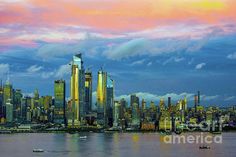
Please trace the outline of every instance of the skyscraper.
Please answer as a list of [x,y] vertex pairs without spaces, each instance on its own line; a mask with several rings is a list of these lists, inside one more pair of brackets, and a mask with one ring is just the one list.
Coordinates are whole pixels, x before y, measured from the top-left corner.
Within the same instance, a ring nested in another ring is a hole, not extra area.
[[139,97],[138,97],[134,94],[133,93],[130,97],[130,105],[132,109],[133,104],[136,103],[139,107]]
[[71,93],[72,112],[68,120],[68,125],[73,127],[76,126],[80,125],[80,121],[81,117],[84,117],[85,113],[85,74],[83,66],[82,55],[83,54],[76,54],[78,55],[74,55],[73,58],[71,65],[71,90],[70,95]]
[[12,104],[10,99],[9,98],[6,102],[6,122],[10,123],[13,122],[13,104]]
[[121,105],[119,101],[115,101],[114,103],[113,112],[113,127],[118,127],[120,123],[121,115]]
[[34,94],[34,106],[36,109],[39,105],[39,93],[38,89],[35,89]]
[[14,92],[13,97],[13,105],[14,115],[14,119],[18,119],[16,120],[20,119],[21,111],[20,107],[21,109],[21,100],[23,96],[21,90],[20,89],[16,89]]
[[85,109],[86,113],[91,112],[92,110],[92,72],[90,71],[86,71],[85,74]]
[[172,108],[171,107],[171,97],[168,97],[168,109]]
[[106,119],[107,115],[106,111],[107,99],[107,73],[102,70],[101,70],[99,71],[98,71],[97,88],[97,121],[99,125],[104,126],[106,125]]
[[107,115],[106,119],[107,121],[106,125],[107,124],[110,126],[112,126],[113,116],[112,108],[114,103],[114,83],[113,78],[112,80],[110,76],[107,76],[107,97],[106,112],[106,117]]
[[132,108],[132,126],[137,129],[140,127],[140,112],[139,107],[137,103],[133,103]]
[[3,117],[3,90],[2,81],[1,79],[0,86],[0,118]]
[[54,122],[60,124],[64,124],[66,123],[65,114],[65,91],[66,93],[65,88],[65,81],[63,80],[57,80],[55,81],[54,82],[54,108],[55,106],[54,111]]
[[9,81],[10,80],[7,80],[5,86],[4,84],[3,93],[3,114],[5,118],[6,116],[6,104],[10,98],[10,104],[12,101],[13,95],[13,91],[12,86]]
[[198,91],[198,105],[200,105],[200,91]]

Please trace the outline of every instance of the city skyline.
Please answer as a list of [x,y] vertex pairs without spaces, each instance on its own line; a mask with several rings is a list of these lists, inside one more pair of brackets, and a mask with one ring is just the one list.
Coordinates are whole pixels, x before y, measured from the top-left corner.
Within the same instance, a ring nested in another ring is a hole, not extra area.
[[[236,103],[236,87],[234,86],[236,77],[236,17],[234,12],[236,4],[233,0],[216,1],[210,0],[182,1],[172,0],[168,1],[162,0],[134,1],[105,1],[99,2],[95,0],[87,1],[73,1],[56,3],[46,0],[42,2],[37,0],[18,0],[12,1],[4,0],[0,2],[1,11],[0,30],[1,35],[0,42],[0,77],[5,82],[8,73],[10,73],[10,79],[15,88],[22,89],[24,93],[32,94],[37,87],[42,95],[52,95],[54,80],[64,79],[68,86],[70,79],[69,64],[71,56],[81,52],[85,61],[85,67],[90,68],[92,73],[96,74],[102,66],[112,77],[115,81],[115,95],[118,99],[124,97],[129,100],[129,94],[136,93],[140,97],[146,97],[147,101],[153,100],[157,103],[163,96],[167,100],[170,95],[173,101],[177,101],[187,95],[193,106],[195,91],[201,91],[204,105],[229,106]],[[66,87],[66,97],[70,98],[69,86]],[[93,87],[93,98],[96,93],[96,85],[94,82]],[[98,80],[94,74],[93,82]],[[58,12],[64,14],[59,16]]]
[[[115,96],[114,81],[111,77],[110,73],[104,71],[102,66],[98,71],[97,77],[93,73],[89,67],[84,69],[84,61],[82,58],[82,53],[78,53],[80,54],[76,54],[72,57],[72,61],[68,64],[70,67],[71,77],[68,81],[61,77],[60,80],[54,80],[54,93],[43,95],[39,95],[43,97],[46,96],[52,96],[54,99],[56,95],[56,83],[64,83],[63,91],[65,100],[69,102],[75,103],[77,107],[73,110],[78,110],[78,115],[75,117],[80,117],[80,114],[84,114],[86,113],[85,109],[90,111],[93,109],[97,110],[98,104],[107,104],[108,100],[107,99],[107,91],[109,87],[112,88],[112,102],[117,101],[124,99],[130,105],[132,105],[132,95],[137,96],[138,100],[137,102],[138,104],[145,99],[145,103],[150,107],[151,103],[157,104],[163,100],[169,107],[169,101],[173,104],[177,103],[182,100],[188,99],[189,107],[193,107],[200,103],[200,96],[202,101],[201,105],[208,106],[229,107],[235,104],[229,104],[229,106],[223,106],[215,104],[206,104],[206,99],[210,100],[215,98],[215,96],[200,95],[200,91],[196,91],[195,93],[190,94],[185,92],[178,95],[173,93],[169,94],[165,94],[164,96],[155,95],[151,95],[151,97],[149,93],[136,92],[125,95]],[[7,79],[5,83],[1,80],[1,85],[10,85],[12,89],[18,90],[22,92],[22,89],[15,88],[10,80],[9,73],[6,75]],[[37,90],[38,95],[40,94],[38,88],[34,88],[36,89],[31,94],[23,92],[23,97],[35,97],[35,93]],[[69,94],[67,94],[67,88],[71,88]],[[94,78],[98,79],[96,83],[91,83],[94,82]],[[67,86],[65,82],[69,82]],[[94,90],[93,86],[96,86]],[[109,104],[112,106],[114,104]],[[100,81],[100,85],[98,84]],[[63,93],[59,93],[59,95]]]

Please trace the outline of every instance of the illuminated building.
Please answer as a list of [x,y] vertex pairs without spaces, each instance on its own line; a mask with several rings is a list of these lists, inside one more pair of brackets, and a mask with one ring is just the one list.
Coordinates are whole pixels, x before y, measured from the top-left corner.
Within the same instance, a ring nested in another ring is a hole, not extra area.
[[49,109],[52,105],[52,96],[44,96],[43,99],[43,106],[44,110],[49,110]]
[[12,101],[9,103],[12,103],[13,94],[13,90],[12,86],[8,80],[7,81],[3,88],[3,114],[5,118],[6,116],[6,104],[9,99]]
[[6,103],[6,122],[10,123],[13,122],[13,104],[12,104],[10,99],[8,99],[8,101]]
[[121,106],[120,102],[116,101],[114,102],[113,113],[113,127],[118,127],[120,123],[121,113]]
[[34,106],[36,109],[39,105],[39,92],[37,88],[34,92]]
[[85,73],[83,65],[82,56],[82,54],[76,54],[78,55],[74,55],[73,58],[71,65],[71,85],[70,92],[71,96],[70,97],[72,105],[72,112],[69,114],[72,114],[68,120],[68,125],[74,127],[76,127],[80,125],[80,122],[81,118],[85,116],[85,100],[84,102],[85,96]]
[[54,108],[55,106],[54,111],[54,122],[60,124],[64,124],[66,123],[65,114],[65,91],[66,93],[65,88],[65,81],[63,80],[57,80],[55,81],[54,82]]
[[213,118],[213,114],[212,110],[208,110],[207,112],[206,110],[206,123],[209,124],[207,125],[212,124]]
[[134,94],[133,93],[130,97],[130,103],[131,109],[134,103],[138,104],[139,107],[139,97],[138,97]]
[[21,104],[20,111],[21,109],[20,114],[21,121],[25,120],[26,119],[27,105],[27,98],[25,97],[26,98],[22,98],[21,100]]
[[142,111],[144,111],[146,108],[146,102],[143,98],[141,104]]
[[146,106],[146,102],[143,98],[142,100],[141,105],[141,118],[144,119],[145,118]]
[[165,104],[164,99],[160,99],[160,103],[159,104],[161,112],[164,111],[165,111]]
[[153,101],[150,102],[150,107],[149,116],[151,121],[155,121],[156,120],[157,112],[157,107]]
[[14,118],[18,120],[19,118],[20,120],[21,110],[21,100],[23,96],[21,90],[20,89],[16,89],[14,92],[13,101],[13,106],[14,114]]
[[31,121],[32,116],[30,107],[27,107],[26,117],[26,121],[28,122],[32,122]]
[[125,99],[123,97],[120,101],[121,107],[121,114],[122,120],[124,117],[125,112],[127,105],[127,103]]
[[107,120],[106,124],[109,124],[107,125],[112,126],[113,117],[112,112],[113,114],[112,109],[114,102],[114,82],[109,75],[108,77],[107,75],[107,90],[106,88],[107,92],[106,111],[106,116],[108,116],[104,118]]
[[98,71],[97,88],[97,123],[102,126],[105,126],[106,124],[107,119],[106,121],[107,114],[106,112],[107,96],[107,73],[101,70],[99,71]]
[[3,117],[3,90],[2,81],[1,79],[0,86],[0,118]]
[[166,111],[164,111],[164,113],[163,111],[159,121],[159,130],[166,130],[164,131],[168,130],[172,130],[172,119],[170,113]]
[[137,103],[133,103],[132,108],[132,126],[137,129],[140,127],[140,114],[139,107]]
[[185,96],[184,100],[183,104],[184,102],[184,107],[183,107],[185,111],[188,109],[187,106],[187,96],[186,98]]
[[92,91],[93,93],[92,88],[92,72],[88,71],[86,71],[85,74],[85,109],[86,113],[88,113],[92,111]]

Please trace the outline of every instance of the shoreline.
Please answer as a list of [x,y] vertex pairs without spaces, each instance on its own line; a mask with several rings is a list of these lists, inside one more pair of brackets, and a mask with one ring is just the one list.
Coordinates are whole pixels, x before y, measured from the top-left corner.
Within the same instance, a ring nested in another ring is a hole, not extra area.
[[236,130],[225,131],[219,132],[201,131],[184,131],[179,134],[178,134],[173,131],[174,132],[157,131],[109,131],[105,130],[101,131],[71,131],[67,130],[47,131],[16,131],[4,130],[6,131],[0,130],[0,135],[3,134],[29,134],[27,133],[34,134],[52,134],[50,133],[59,134],[66,133],[70,134],[87,133],[122,133],[120,134],[125,133],[156,133],[164,135],[170,135],[174,134],[179,135],[189,133],[210,133],[214,135],[214,134],[231,133],[236,133]]

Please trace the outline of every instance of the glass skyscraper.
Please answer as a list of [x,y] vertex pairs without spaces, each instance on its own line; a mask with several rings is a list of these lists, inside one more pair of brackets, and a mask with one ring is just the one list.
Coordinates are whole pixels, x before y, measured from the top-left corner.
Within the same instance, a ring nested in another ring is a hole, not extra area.
[[8,101],[6,103],[6,122],[11,123],[13,122],[13,104],[12,104],[10,99],[8,99]]
[[65,99],[65,81],[63,80],[56,80],[54,83],[54,108],[55,106],[54,111],[54,122],[60,124],[64,124],[66,123],[65,114],[65,102],[66,104]]
[[3,91],[2,82],[1,80],[0,89],[0,118],[3,117]]
[[102,70],[101,70],[99,71],[98,71],[97,88],[97,123],[102,126],[105,126],[107,121],[106,119],[107,115],[106,111],[107,99],[107,73]]
[[110,76],[107,76],[107,101],[106,108],[107,118],[106,116],[107,123],[111,128],[112,124],[113,118],[112,112],[113,114],[112,109],[114,101],[114,83],[113,78],[112,80]]
[[8,80],[4,86],[3,91],[3,114],[5,118],[6,116],[6,104],[10,98],[10,104],[12,101],[13,95],[13,91],[12,86]]
[[76,54],[78,55],[74,55],[73,58],[71,65],[71,93],[70,91],[71,96],[71,100],[72,106],[71,104],[72,109],[70,110],[73,112],[69,113],[68,125],[73,127],[78,126],[80,125],[80,121],[85,115],[85,73],[83,65],[82,56],[82,54]]
[[23,96],[22,91],[20,89],[16,89],[15,91],[14,89],[13,103],[14,117],[14,118],[18,120],[20,119],[21,111],[21,100]]
[[92,72],[90,71],[86,71],[85,74],[85,109],[86,113],[88,113],[92,111]]

